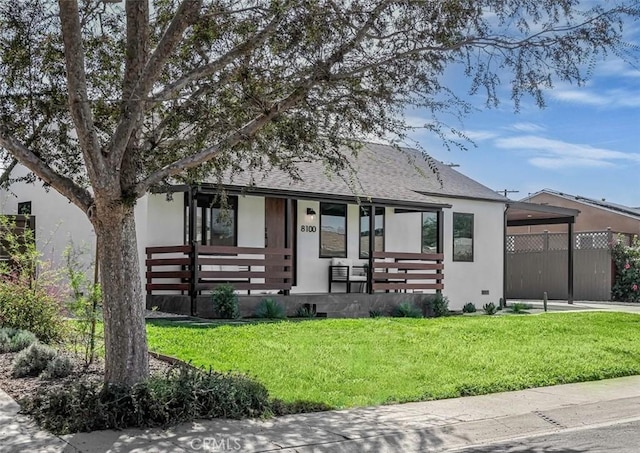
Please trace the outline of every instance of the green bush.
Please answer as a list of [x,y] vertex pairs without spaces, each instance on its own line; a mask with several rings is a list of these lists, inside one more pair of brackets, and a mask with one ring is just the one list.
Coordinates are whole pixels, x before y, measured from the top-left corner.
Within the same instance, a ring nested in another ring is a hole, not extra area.
[[62,307],[59,283],[59,273],[50,269],[50,264],[41,260],[41,255],[36,248],[33,233],[30,229],[24,229],[22,233],[18,233],[14,222],[7,216],[0,216],[0,231],[5,252],[10,256],[10,260],[0,262],[0,327],[8,327],[31,331],[42,341],[49,342],[60,340],[63,335]]
[[240,317],[238,303],[238,298],[232,285],[224,284],[215,289],[212,296],[214,307],[220,317],[227,319],[236,319]]
[[172,425],[196,419],[261,417],[272,413],[271,404],[265,387],[243,375],[202,371],[184,366],[170,370],[166,375],[153,377],[132,387],[124,387],[93,382],[76,382],[66,386],[40,390],[33,396],[23,401],[23,411],[34,417],[41,427],[57,434],[109,429],[121,429],[133,427],[152,427]]
[[39,343],[35,343],[18,353],[14,359],[12,371],[13,377],[39,376],[46,368],[49,363],[57,354],[56,350],[46,345]]
[[497,310],[497,309],[496,305],[492,302],[488,303],[483,305],[483,309],[486,315],[492,315],[496,314]]
[[396,317],[417,318],[422,318],[422,311],[416,306],[409,302],[402,302],[393,309],[392,316]]
[[63,337],[63,322],[60,303],[57,299],[49,294],[42,288],[30,288],[22,281],[0,281],[0,326],[30,331],[36,335],[41,341],[47,342],[58,341]]
[[18,330],[16,334],[11,338],[11,351],[14,352],[20,351],[28,347],[37,342],[37,337],[31,332],[23,330]]
[[261,301],[258,305],[256,309],[255,315],[259,318],[278,319],[282,319],[286,317],[284,308],[279,302],[274,299],[266,298]]
[[615,264],[615,281],[612,287],[612,299],[615,300],[633,302],[640,302],[640,239],[635,235],[629,247],[624,243],[622,237],[618,237],[612,247],[612,258]]
[[1,328],[0,329],[0,353],[12,352],[11,351],[11,337],[8,331],[9,330],[13,330],[15,329]]
[[72,360],[68,357],[63,355],[58,354],[50,361],[48,363],[45,369],[39,376],[43,379],[52,379],[63,378],[69,376],[73,371],[73,364]]
[[302,318],[315,318],[317,314],[315,310],[309,306],[307,305],[301,305],[296,311],[295,317]]
[[449,306],[448,308],[449,303],[448,298],[443,296],[438,292],[432,302],[432,309],[434,317],[441,317],[449,315]]
[[15,352],[21,351],[37,341],[36,336],[30,332],[22,330],[10,328],[0,328],[0,353]]
[[465,304],[462,309],[463,313],[474,313],[477,311],[476,307],[473,303],[469,302],[470,303]]
[[529,304],[517,302],[515,302],[511,304],[510,311],[515,314],[527,314],[526,310],[528,310],[532,308],[533,307]]
[[383,312],[381,310],[377,310],[373,309],[375,310],[369,310],[369,317],[372,318],[378,318],[384,316]]

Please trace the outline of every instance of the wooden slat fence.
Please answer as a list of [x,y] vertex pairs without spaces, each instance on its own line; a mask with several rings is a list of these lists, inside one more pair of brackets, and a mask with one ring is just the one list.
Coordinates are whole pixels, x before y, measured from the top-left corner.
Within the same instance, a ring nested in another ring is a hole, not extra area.
[[276,290],[289,291],[292,285],[292,250],[288,248],[264,248],[194,245],[182,246],[150,247],[146,248],[146,286],[147,294],[152,294],[156,291],[171,291],[195,295],[203,291],[212,290],[223,284],[231,284],[236,290]]
[[444,258],[443,254],[408,253],[403,252],[374,252],[371,277],[371,287],[373,291],[380,290],[388,291],[425,290],[441,290],[445,288],[442,282],[444,266],[443,262]]
[[[550,299],[567,299],[567,233],[533,233],[531,234],[516,234],[507,236],[507,298],[516,299],[541,299],[546,291]],[[572,241],[574,252],[574,299],[579,300],[610,300],[613,280],[613,271],[611,255],[611,244],[617,235],[613,231],[575,232]]]

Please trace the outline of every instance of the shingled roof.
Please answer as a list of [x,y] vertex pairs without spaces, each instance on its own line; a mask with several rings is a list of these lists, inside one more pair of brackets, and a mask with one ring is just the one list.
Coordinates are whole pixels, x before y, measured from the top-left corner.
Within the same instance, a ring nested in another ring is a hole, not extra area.
[[[308,162],[295,164],[302,179],[296,182],[285,172],[273,169],[267,172],[256,174],[243,172],[223,180],[225,186],[257,193],[274,191],[302,196],[306,195],[346,198],[372,200],[376,202],[442,206],[447,203],[441,197],[476,199],[499,202],[507,202],[506,198],[487,187],[443,164],[436,162],[436,166],[441,182],[428,165],[423,155],[415,149],[405,148],[400,151],[392,146],[369,143],[365,143],[355,157],[349,157],[356,174],[357,181],[348,183],[353,177],[346,173],[342,175],[327,175],[321,162]],[[216,184],[212,179],[209,183]]]
[[601,200],[594,199],[578,195],[573,195],[564,193],[547,188],[530,195],[522,200],[527,201],[539,194],[547,194],[552,195],[594,207],[608,210],[634,217],[640,218],[640,208],[636,208],[610,202],[603,199]]

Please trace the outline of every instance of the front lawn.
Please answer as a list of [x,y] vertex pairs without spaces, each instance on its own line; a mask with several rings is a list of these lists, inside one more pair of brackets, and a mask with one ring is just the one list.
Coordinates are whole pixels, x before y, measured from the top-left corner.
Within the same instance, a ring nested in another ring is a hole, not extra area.
[[632,314],[591,312],[554,314],[520,317],[512,316],[490,317],[486,316],[427,319],[388,318],[368,319],[336,319],[252,324],[235,326],[225,325],[202,326],[168,321],[149,321],[148,330],[149,349],[202,366],[247,373],[265,384],[272,396],[287,401],[302,400],[325,403],[334,407],[348,407],[445,398],[557,384],[640,374],[640,316]]

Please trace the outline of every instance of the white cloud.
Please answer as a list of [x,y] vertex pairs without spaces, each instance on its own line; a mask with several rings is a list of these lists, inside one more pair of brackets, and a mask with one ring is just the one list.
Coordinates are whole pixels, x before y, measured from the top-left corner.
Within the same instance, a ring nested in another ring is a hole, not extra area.
[[410,127],[419,129],[425,127],[425,125],[432,124],[433,120],[419,116],[411,115],[407,115],[404,119],[406,124]]
[[[408,134],[415,139],[421,139],[426,136],[431,137],[436,136],[428,127],[437,127],[438,125],[434,120],[414,115],[406,115],[404,119],[407,126],[413,130]],[[474,142],[478,142],[496,138],[499,134],[493,131],[487,130],[470,130],[456,129],[460,134]],[[450,130],[447,130],[448,126],[444,124],[440,124],[441,129],[445,139],[452,140],[458,142],[464,141],[464,138]]]
[[533,135],[515,136],[495,140],[495,145],[499,148],[528,152],[534,155],[527,160],[531,164],[538,167],[550,169],[558,169],[572,167],[610,167],[615,165],[617,161],[636,162],[640,163],[640,154],[630,153],[595,147],[585,144],[576,144]]
[[622,107],[629,108],[640,107],[640,91],[635,91],[623,89],[613,89],[600,92],[584,88],[582,89],[565,89],[560,88],[549,91],[550,96],[558,100],[572,103],[602,107]]
[[498,137],[498,134],[494,132],[485,130],[465,130],[460,132],[473,141],[480,141],[492,139]]
[[596,75],[623,77],[636,78],[640,77],[640,69],[631,65],[627,62],[619,58],[607,60],[601,63],[596,67]]
[[591,159],[552,157],[536,157],[528,160],[531,165],[541,168],[554,170],[557,169],[583,167],[595,168],[612,167],[615,165],[603,160]]
[[610,103],[610,101],[604,97],[585,89],[581,90],[577,89],[559,89],[551,91],[552,97],[558,100],[590,105],[600,106],[604,106]]
[[521,123],[516,123],[508,127],[509,129],[521,132],[541,132],[546,129],[542,126],[534,123],[526,122],[519,122]]

